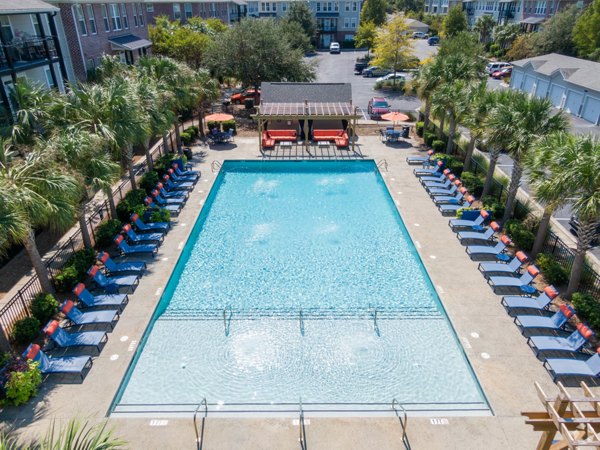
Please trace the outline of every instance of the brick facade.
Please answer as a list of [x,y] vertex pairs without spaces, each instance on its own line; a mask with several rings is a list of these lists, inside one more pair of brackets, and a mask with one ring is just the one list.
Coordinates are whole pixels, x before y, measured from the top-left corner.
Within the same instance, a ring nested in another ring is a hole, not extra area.
[[[229,13],[230,2],[220,1],[222,2],[209,2],[203,1],[201,2],[188,2],[191,6],[192,16],[200,17],[204,19],[213,18],[219,18],[223,23],[228,24],[230,20]],[[148,12],[148,17],[152,24],[155,22],[155,17],[162,16],[167,16],[171,20],[175,20],[179,19],[181,23],[185,23],[187,19],[185,8],[186,3],[183,2],[179,3],[153,3],[153,12]],[[174,5],[179,5],[180,17],[176,19],[174,9]]]

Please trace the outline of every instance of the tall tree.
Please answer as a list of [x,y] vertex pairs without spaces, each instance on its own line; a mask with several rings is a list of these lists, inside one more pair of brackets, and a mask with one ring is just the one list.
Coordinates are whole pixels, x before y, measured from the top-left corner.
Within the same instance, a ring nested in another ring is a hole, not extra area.
[[473,30],[478,33],[479,42],[483,44],[487,44],[491,41],[492,35],[493,30],[496,25],[496,22],[492,16],[486,14],[479,17],[474,25]]
[[446,38],[452,37],[462,32],[467,31],[467,19],[465,14],[462,10],[462,4],[459,3],[449,9],[448,13],[444,19],[443,24],[443,33]]
[[418,95],[425,102],[424,115],[424,131],[428,131],[432,105],[432,97],[435,90],[442,80],[441,73],[441,64],[436,60],[421,66],[411,83]]
[[573,40],[577,48],[579,56],[596,61],[600,61],[600,0],[593,0],[592,4],[587,7],[577,21],[573,31]]
[[372,22],[365,22],[360,24],[354,39],[357,47],[361,48],[366,47],[369,55],[371,50],[375,44],[377,36],[377,26]]
[[487,92],[487,81],[482,81],[471,86],[467,93],[469,108],[461,123],[469,128],[470,137],[466,152],[463,168],[463,172],[469,170],[472,156],[476,142],[483,138],[485,130],[484,124],[488,114],[493,104],[492,96]]
[[511,61],[523,59],[535,56],[536,54],[536,42],[535,35],[529,33],[520,35],[513,41],[510,48],[506,54],[507,60]]
[[309,6],[308,2],[291,2],[288,7],[288,10],[284,17],[284,21],[289,24],[296,23],[300,26],[311,43],[315,41],[317,34],[317,23],[316,18]]
[[515,40],[522,32],[519,24],[511,23],[513,24],[508,24],[496,26],[493,31],[493,38],[494,42],[504,49],[509,48]]
[[386,9],[387,5],[386,0],[365,0],[362,7],[360,19],[360,23],[367,22],[373,22],[377,26],[383,25],[386,21]]
[[540,99],[536,97],[531,97],[519,91],[508,90],[506,94],[506,101],[501,102],[492,110],[487,122],[490,132],[491,141],[503,140],[505,149],[512,158],[513,162],[510,184],[508,190],[504,216],[501,222],[506,222],[512,215],[514,211],[516,195],[519,187],[523,171],[523,161],[528,152],[546,135],[555,132],[567,130],[568,120],[564,112],[553,113],[552,104],[549,99]]
[[533,34],[534,38],[534,56],[552,53],[557,53],[569,56],[574,56],[576,52],[575,44],[572,36],[575,25],[580,15],[580,10],[575,4],[568,8],[555,14],[547,21],[539,32]]
[[407,67],[409,60],[414,57],[411,40],[408,33],[408,26],[404,18],[404,16],[397,14],[381,28],[377,34],[374,49],[375,57],[372,64],[389,68],[395,72]]

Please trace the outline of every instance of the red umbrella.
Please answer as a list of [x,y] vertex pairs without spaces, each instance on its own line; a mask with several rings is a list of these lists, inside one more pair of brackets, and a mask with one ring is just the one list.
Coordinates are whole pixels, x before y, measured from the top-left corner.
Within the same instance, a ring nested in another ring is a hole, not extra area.
[[401,122],[409,120],[409,116],[405,114],[397,112],[392,112],[381,115],[381,119],[388,121],[397,122]]
[[205,120],[209,122],[222,122],[232,120],[234,119],[234,116],[229,114],[219,113],[209,115],[205,116]]

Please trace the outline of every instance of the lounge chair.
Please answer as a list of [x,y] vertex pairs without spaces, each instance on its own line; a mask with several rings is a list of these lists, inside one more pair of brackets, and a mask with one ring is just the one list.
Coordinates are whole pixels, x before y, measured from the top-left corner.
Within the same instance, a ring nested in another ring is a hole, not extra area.
[[566,325],[568,321],[576,312],[566,304],[562,304],[559,310],[551,316],[529,315],[518,315],[514,317],[514,322],[520,327],[523,334],[529,334],[532,329],[541,329],[559,331]]
[[144,201],[145,205],[147,206],[151,209],[158,209],[162,208],[165,209],[170,212],[171,215],[177,216],[181,210],[181,205],[170,205],[168,204],[164,206],[160,206],[156,203],[154,203],[153,199],[150,197],[146,197]]
[[138,214],[134,213],[130,218],[131,221],[139,231],[144,232],[161,232],[166,234],[171,227],[170,222],[148,222],[144,223],[140,218]]
[[425,164],[431,161],[431,157],[434,153],[433,149],[427,152],[427,156],[409,156],[406,158],[406,162],[410,165],[417,164]]
[[194,189],[194,183],[190,182],[184,182],[178,183],[174,182],[168,174],[163,175],[164,188],[168,191],[186,190],[190,191]]
[[594,334],[592,330],[583,323],[577,323],[577,329],[567,337],[553,336],[532,336],[528,338],[527,343],[538,357],[548,352],[578,352]]
[[530,265],[525,273],[523,273],[520,277],[500,276],[493,276],[488,278],[488,283],[493,289],[496,294],[499,289],[512,290],[520,290],[524,287],[529,285],[539,274],[539,270],[535,265]]
[[464,196],[469,194],[465,187],[461,187],[456,195],[448,196],[439,196],[433,198],[433,202],[437,205],[448,204],[462,204]]
[[68,374],[79,375],[83,381],[85,376],[92,366],[93,362],[90,356],[72,356],[50,357],[43,352],[38,344],[30,344],[23,354],[23,359],[32,361],[37,363],[42,374]]
[[45,327],[43,331],[57,346],[62,348],[77,347],[94,347],[99,354],[102,346],[106,343],[108,336],[106,332],[102,331],[92,331],[72,333],[67,332],[59,326],[59,322],[56,320],[51,320]]
[[73,290],[73,292],[81,301],[86,307],[117,307],[119,311],[122,311],[128,302],[128,295],[124,294],[104,294],[94,295],[88,291],[83,283],[78,283]]
[[117,293],[122,288],[130,289],[132,293],[139,283],[139,278],[137,275],[117,276],[106,277],[99,269],[98,265],[92,265],[87,273],[94,281],[108,293]]
[[494,246],[481,246],[483,245],[467,246],[465,249],[466,253],[473,259],[474,257],[491,256],[495,257],[506,250],[507,246],[511,244],[512,242],[508,236],[503,235],[498,243]]
[[597,352],[586,360],[580,360],[568,358],[558,358],[546,359],[543,366],[547,369],[553,380],[555,382],[559,379],[569,377],[576,377],[578,380],[582,378],[592,378],[596,379],[600,373],[600,354]]
[[493,273],[512,274],[516,275],[523,264],[527,262],[528,258],[524,252],[520,251],[516,253],[515,257],[507,263],[495,262],[483,262],[479,264],[478,269],[483,273],[486,278],[490,277]]
[[114,237],[114,241],[121,253],[125,256],[137,254],[150,254],[153,258],[158,251],[158,244],[130,245],[125,241],[123,236],[118,235]]
[[501,302],[512,316],[513,310],[520,309],[524,309],[547,310],[552,301],[559,295],[558,291],[552,286],[547,286],[544,290],[538,297],[520,296],[504,296]]
[[180,207],[180,208],[184,206],[186,202],[186,199],[181,197],[176,197],[166,198],[162,195],[158,189],[154,189],[151,193],[151,195],[159,206],[172,205],[176,205]]
[[178,163],[177,162],[173,162],[172,167],[176,175],[181,178],[184,177],[194,178],[196,180],[200,178],[201,176],[201,172],[188,169],[184,171],[180,168]]
[[109,253],[102,251],[104,252],[100,252],[97,259],[103,264],[110,275],[121,273],[131,273],[142,274],[146,270],[147,266],[145,262],[141,261],[121,262],[117,263],[111,259]]
[[[446,175],[443,176],[444,180],[442,181],[439,179],[436,181],[421,179],[421,183],[427,190],[435,188],[439,188],[444,189],[449,188],[457,179],[454,174],[449,173],[446,177]],[[428,177],[423,177],[426,178]]]
[[71,324],[79,326],[85,325],[96,324],[108,325],[109,329],[111,332],[115,324],[113,323],[119,319],[119,310],[113,310],[80,311],[75,305],[72,300],[67,300],[60,306],[60,310],[67,318]]
[[159,191],[162,196],[167,199],[172,198],[184,201],[184,202],[188,200],[189,195],[189,191],[177,190],[169,192],[165,189],[163,183],[159,182],[156,186],[155,189]]
[[472,195],[468,195],[465,200],[461,203],[460,202],[454,203],[440,204],[438,207],[439,210],[444,216],[452,214],[455,215],[459,209],[468,208],[475,202],[475,199]]
[[456,229],[465,228],[471,228],[475,226],[480,226],[490,217],[489,213],[485,210],[480,210],[480,214],[475,220],[455,219],[449,219],[449,225],[454,232]]
[[461,243],[463,243],[466,241],[491,241],[493,238],[495,233],[500,231],[500,225],[494,221],[490,225],[486,230],[482,232],[470,231],[461,231],[456,234]]
[[445,182],[447,178],[451,175],[451,170],[449,169],[444,169],[441,175],[437,174],[425,176],[420,176],[420,182],[423,184],[428,182],[432,182],[437,183]]
[[122,228],[121,232],[125,234],[130,243],[134,244],[143,243],[154,243],[152,242],[161,243],[164,239],[164,234],[159,232],[153,233],[143,233],[137,234],[132,228],[130,224],[125,224]]
[[436,176],[441,177],[443,173],[444,168],[444,164],[442,160],[438,160],[435,168],[429,168],[425,167],[414,169],[413,172],[417,177],[428,176]]
[[461,187],[462,183],[459,179],[455,179],[450,188],[426,188],[431,198],[432,197],[436,197],[444,195],[454,195],[457,190]]
[[185,177],[178,177],[173,168],[170,169],[168,169],[167,173],[175,184],[188,183],[196,184],[197,179],[193,180],[189,179]]

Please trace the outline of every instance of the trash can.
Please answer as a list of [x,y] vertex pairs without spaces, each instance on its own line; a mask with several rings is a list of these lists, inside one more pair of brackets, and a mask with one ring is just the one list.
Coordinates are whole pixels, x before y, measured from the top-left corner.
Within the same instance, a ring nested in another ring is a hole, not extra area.
[[183,152],[186,157],[188,161],[192,159],[193,157],[193,153],[191,148],[185,147],[183,150]]
[[409,133],[410,127],[408,126],[403,126],[402,128],[402,132],[401,134],[402,138],[409,138]]

